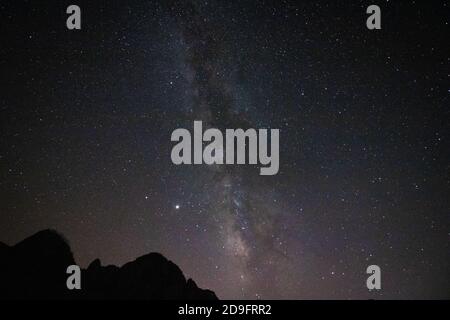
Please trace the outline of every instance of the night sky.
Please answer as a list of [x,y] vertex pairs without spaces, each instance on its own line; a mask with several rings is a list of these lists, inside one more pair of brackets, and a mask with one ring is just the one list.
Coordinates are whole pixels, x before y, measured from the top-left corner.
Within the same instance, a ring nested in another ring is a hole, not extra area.
[[[201,287],[215,291],[219,298],[280,299],[342,298],[367,299],[450,298],[450,264],[449,65],[449,4],[445,1],[243,1],[4,1],[0,2],[0,241],[11,245],[44,228],[54,228],[66,236],[78,262],[84,268],[97,256],[105,264],[119,265],[156,250],[174,262]],[[171,161],[171,133],[178,128],[193,129],[193,120],[203,120],[204,126],[218,128],[280,128],[280,170],[275,176],[259,176],[259,165],[174,165]],[[370,293],[366,286],[366,268],[373,263],[382,267],[382,290]],[[82,7],[82,31],[69,31],[66,27],[66,7],[72,3]],[[372,3],[382,7],[382,31],[366,29],[366,7]]]

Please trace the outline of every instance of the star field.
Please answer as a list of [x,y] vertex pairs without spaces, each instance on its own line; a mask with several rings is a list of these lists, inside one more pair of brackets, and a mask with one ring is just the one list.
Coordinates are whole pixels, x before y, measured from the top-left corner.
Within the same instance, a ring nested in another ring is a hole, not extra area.
[[[0,81],[1,85],[0,106],[0,240],[10,245],[43,228],[55,228],[67,237],[79,263],[85,267],[98,256],[104,264],[119,265],[151,251],[160,252],[173,261],[200,286],[215,291],[219,298],[278,299],[373,299],[450,298],[450,190],[448,130],[449,108],[449,54],[448,5],[445,1],[415,2],[377,1],[382,11],[382,30],[369,31],[365,26],[367,1],[338,2],[322,1],[299,3],[287,1],[243,3],[236,1],[77,1],[82,11],[82,31],[69,31],[65,26],[67,1],[19,1],[0,3]],[[174,165],[170,159],[172,131],[178,128],[192,129],[193,120],[201,120],[210,128],[280,128],[280,171],[275,176],[260,176],[258,167],[245,165]],[[366,268],[373,263],[382,269],[382,290],[370,293],[366,286]]]

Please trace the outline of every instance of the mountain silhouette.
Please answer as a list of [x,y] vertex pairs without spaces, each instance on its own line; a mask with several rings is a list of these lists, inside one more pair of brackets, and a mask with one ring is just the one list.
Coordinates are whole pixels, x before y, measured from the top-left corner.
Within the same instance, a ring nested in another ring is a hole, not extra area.
[[68,266],[76,264],[70,247],[65,239],[58,233],[52,230],[43,230],[13,246],[9,246],[0,242],[0,299],[128,299],[144,300],[148,299],[187,300],[217,300],[215,293],[209,290],[200,289],[192,279],[186,279],[178,266],[158,253],[149,253],[125,264],[121,267],[113,266],[102,266],[99,259],[94,260],[86,269],[81,269],[81,290],[69,290],[66,286],[66,281],[69,276],[66,272]]

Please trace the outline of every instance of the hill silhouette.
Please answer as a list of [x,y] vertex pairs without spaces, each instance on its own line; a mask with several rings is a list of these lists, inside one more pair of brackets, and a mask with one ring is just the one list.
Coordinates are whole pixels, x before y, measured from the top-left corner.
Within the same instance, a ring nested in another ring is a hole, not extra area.
[[113,266],[102,266],[99,259],[94,260],[88,267],[81,272],[81,290],[67,290],[66,281],[69,276],[66,272],[67,267],[76,263],[69,245],[65,239],[54,230],[45,230],[37,233],[13,246],[9,246],[0,242],[0,299],[130,299],[207,300],[218,299],[212,291],[198,288],[195,282],[191,279],[186,279],[178,266],[158,253],[150,253],[125,264],[121,267]]

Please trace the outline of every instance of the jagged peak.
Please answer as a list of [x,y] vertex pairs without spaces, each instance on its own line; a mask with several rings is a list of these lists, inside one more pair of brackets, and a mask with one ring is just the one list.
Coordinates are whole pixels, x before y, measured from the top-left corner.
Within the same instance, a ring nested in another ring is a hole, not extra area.
[[[0,265],[0,289],[2,284],[4,289],[0,291],[0,297],[31,298],[51,298],[60,297],[84,299],[218,299],[212,291],[198,288],[192,279],[187,280],[178,266],[160,253],[152,252],[139,257],[119,267],[112,265],[102,266],[100,259],[94,259],[82,273],[84,290],[79,292],[67,292],[66,287],[66,266],[76,264],[67,240],[55,230],[48,229],[38,232],[8,249],[12,252],[2,257],[3,261]],[[34,268],[28,268],[30,264],[35,266],[41,276],[36,278]]]

